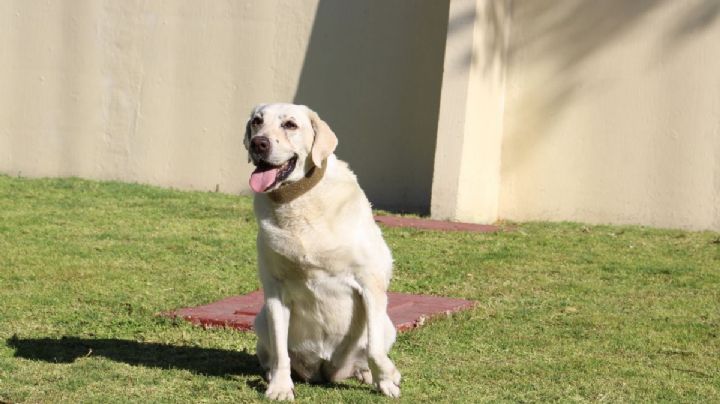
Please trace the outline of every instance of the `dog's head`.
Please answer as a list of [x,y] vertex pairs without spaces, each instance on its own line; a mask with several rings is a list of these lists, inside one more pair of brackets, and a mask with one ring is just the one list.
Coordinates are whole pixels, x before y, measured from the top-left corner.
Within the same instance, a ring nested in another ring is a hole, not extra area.
[[256,167],[250,178],[250,186],[254,192],[267,192],[275,190],[285,183],[297,181],[305,177],[306,173],[314,166],[321,167],[325,159],[333,153],[337,145],[337,138],[327,124],[313,111],[302,105],[276,103],[278,104],[261,104],[254,108],[247,123],[244,144],[249,154],[249,159]]

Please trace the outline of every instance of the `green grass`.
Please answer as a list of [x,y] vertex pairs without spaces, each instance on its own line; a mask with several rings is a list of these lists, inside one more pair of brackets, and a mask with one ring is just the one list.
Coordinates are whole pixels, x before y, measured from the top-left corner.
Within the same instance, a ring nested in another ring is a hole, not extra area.
[[[430,322],[422,328],[400,335],[391,355],[403,374],[402,402],[557,401],[657,401],[720,402],[720,236],[716,233],[573,224],[526,223],[514,225],[515,230],[496,234],[441,233],[403,229],[383,229],[397,262],[392,290],[469,298],[480,302],[475,310]],[[145,186],[77,180],[29,180],[0,176],[0,402],[244,402],[261,400],[264,387],[254,355],[255,335],[220,329],[207,330],[154,315],[167,309],[201,304],[257,289],[254,242],[256,229],[249,198],[219,194],[175,191]],[[299,402],[390,402],[354,380],[331,386],[296,384]]]

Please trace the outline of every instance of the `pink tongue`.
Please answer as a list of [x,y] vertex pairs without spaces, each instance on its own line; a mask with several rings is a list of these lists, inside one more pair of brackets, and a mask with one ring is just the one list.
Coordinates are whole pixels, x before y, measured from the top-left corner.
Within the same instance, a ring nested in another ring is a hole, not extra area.
[[274,183],[278,173],[279,168],[272,168],[265,171],[260,171],[260,169],[256,169],[251,175],[249,183],[254,192],[264,192],[268,188]]

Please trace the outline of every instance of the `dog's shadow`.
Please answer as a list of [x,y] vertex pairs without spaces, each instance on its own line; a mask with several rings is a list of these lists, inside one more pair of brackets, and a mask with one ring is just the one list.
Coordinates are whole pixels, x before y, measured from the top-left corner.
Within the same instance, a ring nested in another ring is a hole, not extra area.
[[236,375],[257,376],[261,375],[261,368],[255,355],[242,351],[238,351],[141,342],[119,339],[97,339],[72,337],[25,339],[14,337],[7,340],[7,345],[15,350],[15,357],[52,363],[71,363],[81,357],[101,356],[115,361],[137,366],[153,367],[164,369],[185,369],[197,374],[212,376],[231,376]]
[[[247,386],[261,393],[265,391],[266,383],[261,375],[263,372],[255,355],[244,351],[238,351],[141,342],[119,339],[99,339],[72,337],[52,338],[24,338],[12,337],[6,341],[8,346],[15,350],[15,357],[51,363],[73,363],[79,358],[98,356],[131,365],[167,369],[184,369],[200,375],[224,377],[239,376],[255,376],[246,381]],[[362,387],[339,384],[319,383],[336,389],[358,389]]]

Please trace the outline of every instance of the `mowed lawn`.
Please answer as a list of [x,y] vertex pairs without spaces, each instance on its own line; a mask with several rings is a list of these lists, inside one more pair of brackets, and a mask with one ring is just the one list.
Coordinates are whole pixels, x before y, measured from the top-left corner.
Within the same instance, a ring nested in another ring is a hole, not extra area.
[[[512,230],[495,234],[449,233],[383,228],[396,262],[391,290],[468,298],[479,302],[475,310],[432,321],[419,329],[400,335],[391,355],[403,375],[401,402],[572,401],[720,402],[720,233],[564,223],[519,223]],[[0,402],[250,402],[263,399],[264,384],[254,354],[255,334],[219,329],[205,329],[155,315],[169,309],[202,304],[257,289],[254,242],[256,230],[249,197],[199,192],[182,192],[138,185],[70,179],[29,180],[0,176]],[[390,402],[354,380],[334,385],[295,384],[298,402]]]

